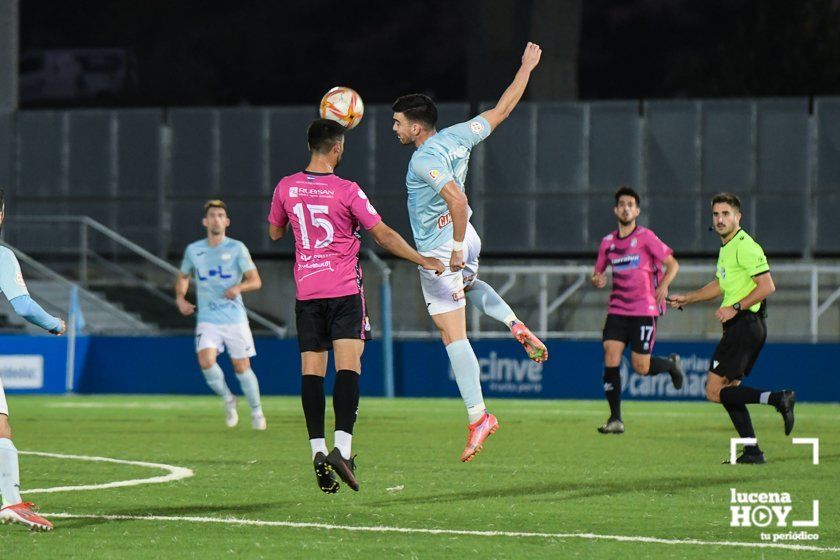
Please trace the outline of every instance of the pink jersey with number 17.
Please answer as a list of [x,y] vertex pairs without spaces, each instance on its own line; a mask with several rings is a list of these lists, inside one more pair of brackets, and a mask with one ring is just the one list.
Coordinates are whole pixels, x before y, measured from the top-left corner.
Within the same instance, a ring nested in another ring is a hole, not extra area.
[[613,278],[608,310],[609,314],[628,316],[658,316],[664,314],[666,308],[656,301],[655,292],[661,280],[662,274],[661,267],[664,260],[674,252],[650,230],[638,225],[628,236],[620,237],[617,230],[604,237],[600,245],[595,270],[599,274],[604,272],[608,265],[612,266]]
[[296,253],[294,272],[297,300],[305,300],[342,297],[362,292],[362,273],[358,257],[360,246],[360,228],[370,229],[381,222],[381,218],[358,184],[331,174],[301,172],[282,178],[275,189],[268,221],[281,229],[290,223],[294,233]]

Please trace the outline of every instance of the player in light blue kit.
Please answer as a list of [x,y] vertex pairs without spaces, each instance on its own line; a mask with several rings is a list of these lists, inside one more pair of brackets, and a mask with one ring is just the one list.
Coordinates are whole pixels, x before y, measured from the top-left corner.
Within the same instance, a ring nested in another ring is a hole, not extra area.
[[185,299],[191,276],[195,279],[198,309],[196,333],[196,350],[200,367],[209,387],[224,399],[226,411],[226,425],[231,428],[238,424],[237,400],[226,384],[223,372],[217,363],[217,355],[227,349],[242,390],[251,408],[252,428],[259,430],[266,430],[266,420],[261,407],[258,381],[250,365],[250,357],[257,355],[241,293],[261,289],[261,280],[247,248],[242,242],[226,237],[225,232],[230,223],[224,202],[212,199],[205,204],[205,216],[202,223],[207,229],[207,238],[191,243],[186,249],[175,289],[177,306],[183,315],[192,315],[197,307]]
[[409,217],[418,252],[423,256],[437,258],[450,265],[448,271],[439,276],[420,269],[420,279],[428,311],[441,334],[459,390],[466,404],[469,420],[469,436],[461,461],[470,461],[481,449],[486,438],[497,430],[499,425],[496,417],[486,411],[481,388],[479,363],[466,335],[465,298],[486,314],[502,322],[511,329],[513,335],[525,348],[530,358],[541,363],[549,357],[545,345],[535,337],[491,286],[477,278],[481,240],[469,222],[471,213],[465,193],[465,182],[471,150],[509,116],[524,92],[531,73],[540,61],[541,49],[537,44],[527,43],[521,65],[513,81],[503,94],[495,107],[466,122],[436,132],[437,108],[430,98],[421,94],[404,95],[393,104],[393,129],[400,143],[418,148],[411,158],[406,178]]
[[[53,524],[32,511],[33,503],[23,502],[20,495],[20,483],[18,453],[12,441],[12,433],[8,418],[9,413],[1,378],[0,380],[0,497],[3,501],[0,505],[0,523],[18,523],[23,524],[36,531],[48,531],[53,529]],[[65,331],[65,323],[62,319],[49,315],[30,296],[23,278],[18,260],[13,252],[5,246],[0,246],[0,289],[18,314],[30,322],[55,335],[62,335]],[[0,191],[0,228],[2,225],[5,210],[2,191]]]

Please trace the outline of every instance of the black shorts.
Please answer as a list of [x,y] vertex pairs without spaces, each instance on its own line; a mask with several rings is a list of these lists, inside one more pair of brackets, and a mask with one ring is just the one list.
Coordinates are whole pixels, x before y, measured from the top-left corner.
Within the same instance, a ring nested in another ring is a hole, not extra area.
[[631,346],[632,351],[639,354],[651,354],[654,345],[656,333],[656,317],[648,316],[627,316],[608,314],[603,331],[602,341],[615,340]]
[[762,314],[746,311],[742,311],[723,325],[723,335],[713,354],[711,372],[731,380],[738,379],[748,375],[755,363],[766,340],[767,332],[765,320]]
[[339,297],[307,300],[297,300],[295,310],[299,347],[301,352],[330,349],[333,345],[332,341],[340,339],[359,339],[365,341],[371,340],[370,325],[363,293]]

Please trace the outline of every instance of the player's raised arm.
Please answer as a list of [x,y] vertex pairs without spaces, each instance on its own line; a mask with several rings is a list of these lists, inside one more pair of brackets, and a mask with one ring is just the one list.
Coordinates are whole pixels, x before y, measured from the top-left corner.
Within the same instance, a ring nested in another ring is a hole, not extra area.
[[492,131],[510,115],[513,110],[520,100],[528,83],[531,73],[538,64],[541,56],[541,48],[537,44],[529,42],[526,47],[522,57],[521,65],[515,76],[513,81],[504,92],[495,107],[481,114],[488,122]]

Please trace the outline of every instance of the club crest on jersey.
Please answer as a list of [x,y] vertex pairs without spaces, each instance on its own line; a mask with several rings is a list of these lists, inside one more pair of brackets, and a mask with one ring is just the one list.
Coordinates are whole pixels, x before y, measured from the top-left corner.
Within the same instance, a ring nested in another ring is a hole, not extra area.
[[484,125],[479,121],[472,121],[469,126],[471,131],[476,134],[480,134],[484,129]]
[[638,244],[638,239],[634,237],[631,241],[630,246],[632,247],[630,248],[635,248]]
[[289,190],[289,197],[292,198],[297,198],[298,196],[298,187],[290,187]]
[[230,260],[232,257],[230,253],[223,253],[221,256],[221,260],[226,261]]

